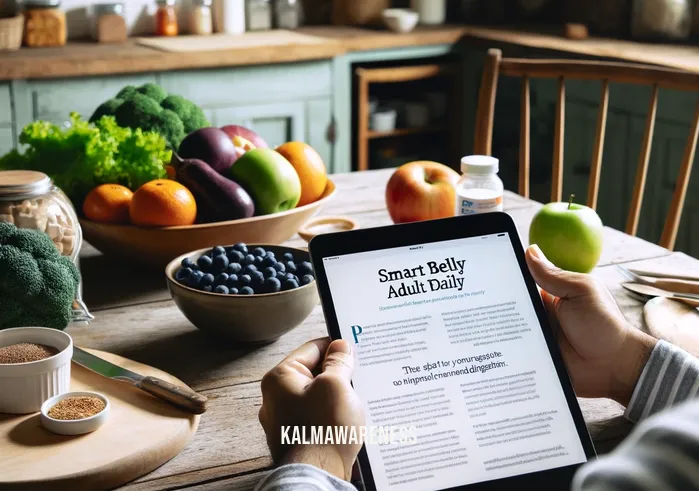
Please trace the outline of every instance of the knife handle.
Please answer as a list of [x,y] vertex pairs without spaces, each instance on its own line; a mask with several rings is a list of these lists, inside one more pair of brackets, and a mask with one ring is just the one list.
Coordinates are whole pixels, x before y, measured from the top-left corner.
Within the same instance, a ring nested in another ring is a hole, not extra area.
[[140,388],[154,396],[195,414],[201,414],[205,412],[207,408],[207,398],[187,388],[180,387],[153,376],[147,376],[140,382]]
[[676,279],[652,279],[651,283],[658,288],[675,293],[690,294],[699,294],[699,282]]

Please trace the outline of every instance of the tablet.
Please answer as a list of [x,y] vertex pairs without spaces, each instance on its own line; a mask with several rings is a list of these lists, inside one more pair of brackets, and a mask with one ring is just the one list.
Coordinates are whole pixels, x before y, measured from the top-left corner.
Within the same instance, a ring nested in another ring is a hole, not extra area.
[[311,240],[309,248],[330,337],[350,340],[358,357],[352,384],[366,407],[365,443],[358,457],[365,488],[371,491],[403,491],[529,489],[567,490],[577,468],[596,455],[535,283],[526,266],[523,247],[510,215],[494,213],[320,235]]

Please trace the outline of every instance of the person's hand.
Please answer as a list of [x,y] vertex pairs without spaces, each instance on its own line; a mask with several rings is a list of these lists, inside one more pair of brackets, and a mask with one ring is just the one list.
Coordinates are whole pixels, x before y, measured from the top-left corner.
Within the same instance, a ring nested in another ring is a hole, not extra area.
[[308,342],[294,351],[263,377],[261,385],[263,400],[259,415],[273,459],[278,463],[305,463],[314,465],[346,480],[350,479],[353,464],[361,447],[361,443],[325,445],[282,444],[282,426],[291,427],[287,435],[291,439],[293,427],[306,428],[306,437],[310,438],[312,426],[327,428],[343,427],[350,428],[363,426],[365,419],[363,407],[350,382],[356,365],[351,346],[347,341],[339,340],[331,342],[327,337]]
[[549,261],[538,246],[532,244],[526,252],[526,260],[534,279],[543,290],[542,295],[553,329],[557,336],[562,354],[577,394],[582,397],[609,397],[623,405],[627,405],[642,371],[656,342],[654,338],[631,326],[626,320],[611,294],[601,282],[593,276],[565,271],[558,268]]

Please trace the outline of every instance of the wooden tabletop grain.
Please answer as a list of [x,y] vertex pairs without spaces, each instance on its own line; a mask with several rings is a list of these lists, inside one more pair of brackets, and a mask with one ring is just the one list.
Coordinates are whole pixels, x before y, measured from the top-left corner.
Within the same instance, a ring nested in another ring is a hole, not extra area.
[[[176,376],[210,399],[210,409],[202,418],[198,433],[180,455],[153,472],[123,487],[127,491],[152,491],[169,489],[205,491],[251,489],[272,463],[257,416],[261,401],[259,383],[264,373],[278,362],[290,351],[307,340],[327,335],[320,304],[301,326],[269,345],[253,347],[227,344],[209,338],[189,323],[171,300],[166,288],[164,274],[114,262],[86,244],[81,254],[85,299],[95,316],[94,322],[88,326],[71,326],[68,330],[78,346],[105,350],[164,370]],[[623,312],[631,323],[642,329],[642,304],[626,295],[620,287],[621,278],[613,264],[620,263],[640,268],[699,275],[699,261],[681,253],[674,253],[641,239],[607,228],[605,232],[605,248],[600,264],[593,274],[601,278],[613,293]],[[332,175],[339,192],[320,214],[352,216],[364,228],[391,224],[384,202],[384,190],[391,170]],[[623,409],[613,401],[602,399],[580,399],[581,405],[591,434],[600,452],[608,451],[630,431],[631,427],[622,417]],[[513,216],[525,244],[530,221],[541,205],[508,192],[503,207]],[[287,242],[294,247],[306,245],[298,236]]]

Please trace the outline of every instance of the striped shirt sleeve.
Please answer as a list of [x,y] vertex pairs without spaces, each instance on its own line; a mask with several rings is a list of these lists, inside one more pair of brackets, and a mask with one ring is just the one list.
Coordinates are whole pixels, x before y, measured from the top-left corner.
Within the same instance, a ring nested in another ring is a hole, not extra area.
[[357,491],[356,488],[349,483],[334,476],[314,466],[306,464],[288,464],[279,467],[267,474],[255,487],[255,491]]

